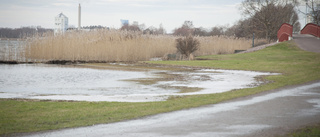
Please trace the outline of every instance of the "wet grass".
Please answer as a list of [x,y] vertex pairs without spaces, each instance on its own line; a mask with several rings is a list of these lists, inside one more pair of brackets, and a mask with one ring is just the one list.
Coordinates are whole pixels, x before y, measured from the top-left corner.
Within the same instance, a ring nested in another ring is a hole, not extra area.
[[286,135],[284,136],[293,137],[319,137],[320,135],[320,124],[315,125],[311,126],[310,126],[294,131],[293,132]]
[[152,63],[172,65],[195,66],[208,67],[218,69],[248,70],[255,71],[271,72],[282,73],[282,75],[269,76],[265,78],[270,81],[274,81],[275,82],[266,86],[271,89],[272,89],[289,85],[299,84],[311,81],[320,79],[320,53],[315,53],[303,51],[296,47],[293,43],[289,42],[285,42],[272,46],[260,51],[249,53],[243,54],[221,55],[203,56],[199,58],[211,59],[209,60],[183,61],[173,61],[151,62],[148,63]]
[[202,57],[210,60],[186,61],[169,61],[147,62],[159,64],[204,67],[222,69],[247,70],[271,72],[275,72],[282,73],[282,75],[270,76],[263,77],[267,80],[271,82],[258,87],[238,90],[233,90],[229,92],[205,95],[179,96],[170,97],[168,101],[159,102],[137,103],[97,102],[76,102],[25,100],[16,100],[0,99],[0,135],[6,135],[14,133],[42,131],[73,127],[86,126],[97,124],[108,123],[138,118],[150,115],[184,109],[201,106],[209,104],[213,104],[239,97],[246,96],[273,89],[289,85],[300,84],[320,79],[320,54],[303,51],[297,48],[292,42],[284,42],[257,52],[242,54],[222,55],[204,56]]

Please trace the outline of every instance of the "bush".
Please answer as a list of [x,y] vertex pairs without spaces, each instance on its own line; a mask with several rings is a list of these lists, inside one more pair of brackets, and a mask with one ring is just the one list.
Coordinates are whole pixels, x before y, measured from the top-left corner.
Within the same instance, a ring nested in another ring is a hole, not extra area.
[[190,60],[194,59],[193,58],[193,57],[192,53],[196,51],[200,48],[200,42],[196,39],[195,39],[190,35],[184,38],[180,38],[176,39],[176,47],[179,53],[180,53]]

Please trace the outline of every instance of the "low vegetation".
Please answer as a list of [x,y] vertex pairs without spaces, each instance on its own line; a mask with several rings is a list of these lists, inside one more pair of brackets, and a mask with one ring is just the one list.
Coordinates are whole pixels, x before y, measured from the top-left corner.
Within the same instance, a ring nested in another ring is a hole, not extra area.
[[320,79],[320,54],[303,51],[299,49],[292,42],[284,42],[256,52],[244,54],[220,55],[213,55],[201,57],[209,60],[185,61],[166,61],[148,62],[151,63],[190,66],[198,66],[214,68],[246,70],[273,72],[283,73],[282,75],[268,76],[263,78],[272,82],[258,87],[235,90],[229,92],[204,95],[198,95],[178,97],[172,97],[167,101],[159,102],[137,103],[103,102],[60,102],[50,101],[28,100],[16,100],[0,99],[0,135],[6,135],[14,133],[50,130],[72,127],[87,126],[97,124],[114,122],[142,117],[155,114],[196,107],[228,100],[239,97],[246,96],[273,89],[289,85],[298,84]]

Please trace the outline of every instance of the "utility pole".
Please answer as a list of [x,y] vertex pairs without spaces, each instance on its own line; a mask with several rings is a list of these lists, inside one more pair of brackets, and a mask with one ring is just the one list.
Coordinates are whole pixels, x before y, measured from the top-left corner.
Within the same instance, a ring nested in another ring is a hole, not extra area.
[[255,33],[253,31],[253,38],[252,43],[252,47],[254,47],[254,45]]
[[308,0],[305,0],[306,4],[306,12],[305,17],[306,15],[305,20],[305,25],[306,25],[308,21],[307,22],[308,18]]
[[82,29],[81,28],[81,7],[79,2],[78,13],[78,30]]

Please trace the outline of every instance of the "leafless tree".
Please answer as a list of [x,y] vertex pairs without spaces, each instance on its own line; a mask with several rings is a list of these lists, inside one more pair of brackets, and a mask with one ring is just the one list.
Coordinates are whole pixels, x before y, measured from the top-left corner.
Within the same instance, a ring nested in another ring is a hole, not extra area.
[[292,25],[298,25],[298,18],[297,14],[294,9],[295,6],[297,2],[294,0],[246,0],[242,2],[242,11],[243,13],[250,21],[249,25],[251,30],[259,36],[261,37],[263,36],[270,41],[272,39],[276,39],[277,32],[280,27],[282,23],[288,23]]
[[158,32],[158,34],[163,34],[161,35],[166,34],[166,31],[163,26],[162,23],[159,25]]
[[193,36],[210,36],[210,33],[207,31],[208,30],[202,27],[197,27],[199,28],[194,28],[193,31]]
[[159,28],[158,28],[151,26],[143,31],[143,34],[160,35],[162,35],[166,34],[166,31],[163,27],[161,23],[159,26]]
[[225,35],[224,34],[224,28],[221,26],[216,26],[214,27],[213,27],[210,33],[210,35],[215,36]]
[[0,28],[0,38],[20,38],[31,37],[37,34],[40,35],[42,35],[46,33],[53,33],[53,30],[51,29],[47,29],[40,27],[42,26],[32,27],[33,26],[29,27],[13,28]]
[[128,25],[124,25],[119,29],[121,30],[134,31],[141,31],[138,25],[130,25],[126,24]]
[[185,21],[181,27],[179,28],[177,28],[175,29],[173,34],[175,35],[182,36],[188,36],[193,34],[194,29],[193,22],[191,21]]
[[312,21],[314,21],[311,23],[314,23],[318,25],[320,25],[320,0],[301,0],[299,1],[298,1],[300,6],[305,5],[308,10],[309,8],[309,12],[303,11],[302,11],[298,8],[297,8],[299,12],[304,14],[305,15],[310,16],[312,17]]
[[252,38],[253,28],[251,24],[252,24],[251,18],[247,18],[249,19],[244,19],[240,20],[237,22],[232,26],[226,29],[225,34],[225,35],[229,36],[242,37],[248,38]]

